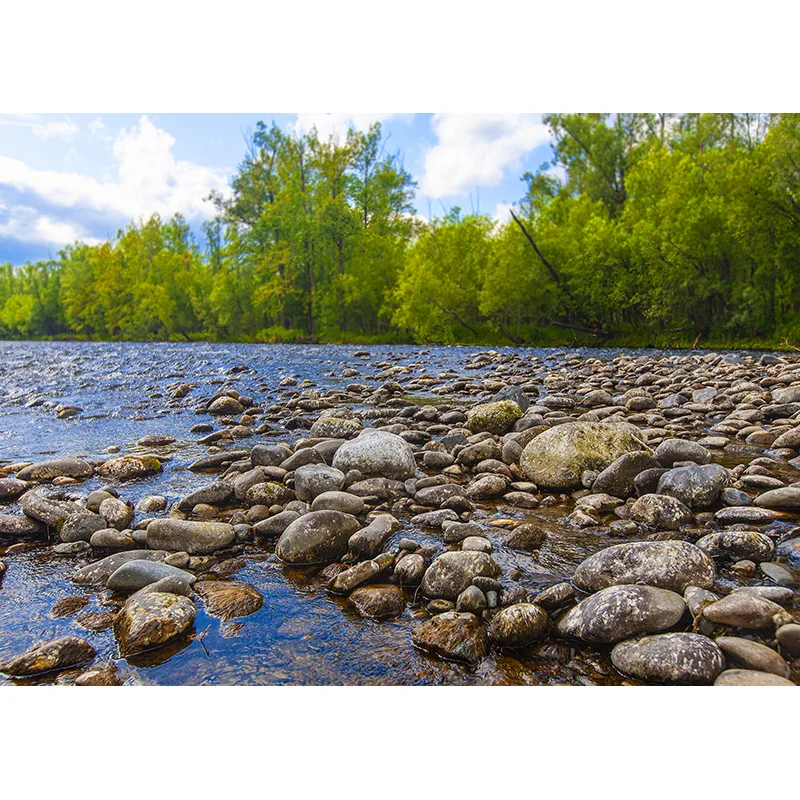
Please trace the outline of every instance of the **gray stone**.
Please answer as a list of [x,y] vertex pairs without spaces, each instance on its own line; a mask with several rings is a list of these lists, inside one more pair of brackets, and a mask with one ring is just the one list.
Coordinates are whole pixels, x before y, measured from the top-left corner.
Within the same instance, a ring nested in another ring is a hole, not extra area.
[[290,524],[285,530],[278,541],[275,552],[280,559],[289,564],[306,565],[331,563],[341,558],[348,551],[348,540],[361,526],[357,518],[351,515],[336,511],[323,510],[310,512]]
[[706,508],[716,503],[722,491],[730,481],[730,475],[725,468],[717,464],[707,464],[702,466],[673,468],[663,475],[658,482],[657,494],[668,495],[677,499],[690,509],[701,508]]
[[445,552],[434,560],[424,575],[421,588],[425,595],[432,598],[442,598],[455,601],[461,592],[468,587],[476,576],[484,576],[496,578],[501,571],[495,561],[486,553],[474,551]]
[[774,553],[774,543],[767,535],[752,531],[729,530],[709,534],[695,542],[698,547],[712,557],[723,557],[733,561],[744,559],[755,561],[766,561],[772,558]]
[[492,618],[489,626],[488,633],[491,642],[498,647],[507,648],[527,647],[542,638],[547,630],[548,620],[547,614],[539,605],[531,603],[518,603],[506,607],[497,612]]
[[618,643],[611,651],[612,664],[621,672],[635,678],[685,684],[712,683],[725,668],[725,658],[720,648],[711,640],[703,635],[691,633],[666,633]]
[[412,635],[412,643],[417,647],[445,659],[463,661],[473,665],[478,664],[488,652],[489,642],[486,630],[477,617],[473,614],[454,611],[446,611],[435,616],[414,628]]
[[17,473],[16,478],[21,481],[47,481],[59,477],[70,477],[76,479],[84,479],[92,476],[93,472],[92,466],[82,459],[76,458],[62,458],[32,464],[24,468]]
[[204,555],[229,546],[235,539],[235,532],[232,525],[226,523],[189,521],[170,518],[152,520],[147,527],[146,538],[148,548],[175,552],[182,551],[194,555]]
[[678,530],[681,526],[690,522],[692,518],[690,510],[680,501],[668,495],[654,494],[646,494],[638,498],[630,507],[630,518],[635,521],[640,522],[655,530]]
[[190,586],[196,579],[193,574],[161,562],[139,559],[133,559],[121,565],[107,578],[106,585],[109,590],[125,593],[135,592],[147,585],[168,577],[176,578]]
[[327,492],[337,492],[344,486],[345,476],[341,470],[325,465],[318,465],[310,464],[298,468],[294,473],[295,494],[299,500],[311,503],[317,496]]
[[687,440],[673,438],[665,440],[659,444],[654,453],[655,457],[663,466],[670,467],[676,462],[685,461],[692,461],[698,464],[709,464],[711,457],[709,451],[701,445]]
[[347,442],[337,450],[333,460],[333,466],[345,473],[352,469],[357,469],[366,477],[381,477],[402,480],[415,476],[416,465],[410,445],[402,438],[393,434],[373,429],[367,429],[356,438]]

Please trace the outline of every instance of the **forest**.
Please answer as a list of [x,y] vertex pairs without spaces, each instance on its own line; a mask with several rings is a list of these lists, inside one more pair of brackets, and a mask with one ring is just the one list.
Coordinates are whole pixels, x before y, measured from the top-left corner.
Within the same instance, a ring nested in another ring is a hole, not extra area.
[[134,220],[112,240],[93,246],[76,241],[51,261],[0,266],[0,336],[7,339],[54,338],[97,340],[215,340],[267,342],[400,342],[501,345],[732,346],[796,347],[800,336],[800,114],[597,114],[547,114],[554,142],[551,161],[521,176],[520,196],[507,223],[456,208],[436,219],[422,219],[413,206],[415,185],[398,152],[390,152],[378,123],[367,132],[350,131],[345,141],[296,134],[259,122],[226,197],[212,195],[214,214],[197,238],[183,218]]

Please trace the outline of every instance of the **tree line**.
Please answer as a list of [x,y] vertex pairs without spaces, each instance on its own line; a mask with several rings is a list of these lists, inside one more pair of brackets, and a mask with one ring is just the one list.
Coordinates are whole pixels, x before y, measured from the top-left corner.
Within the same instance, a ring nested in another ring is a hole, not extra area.
[[429,343],[678,345],[705,344],[795,345],[800,323],[800,114],[555,114],[544,117],[554,139],[552,161],[522,176],[521,197],[506,223],[456,208],[429,222],[416,215],[413,203],[415,185],[398,152],[390,152],[379,123],[366,132],[350,131],[343,142],[257,124],[227,196],[211,195],[215,213],[197,239],[181,216],[133,221],[109,243],[68,245],[55,260],[0,268],[0,335],[6,338],[66,338],[144,340],[339,341],[412,341]]

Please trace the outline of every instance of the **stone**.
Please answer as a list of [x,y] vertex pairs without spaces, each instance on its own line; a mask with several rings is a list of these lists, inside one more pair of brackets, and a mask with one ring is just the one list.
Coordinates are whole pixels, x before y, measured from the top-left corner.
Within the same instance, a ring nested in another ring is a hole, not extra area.
[[300,514],[294,510],[288,509],[259,522],[252,527],[258,536],[271,538],[280,536],[292,522],[300,518]]
[[[0,514],[0,540],[15,540],[26,538],[44,538],[47,534],[47,526],[43,523],[25,516],[21,516],[8,514]],[[7,541],[2,542],[6,545]]]
[[78,585],[104,585],[110,576],[123,564],[136,559],[143,559],[155,561],[162,561],[169,554],[165,551],[147,550],[134,550],[113,554],[79,569],[72,575],[71,580]]
[[651,680],[683,684],[712,683],[725,668],[725,658],[720,648],[710,639],[700,634],[688,633],[665,633],[617,643],[611,651],[611,662],[621,673],[646,681]]
[[348,540],[361,526],[357,518],[351,515],[336,511],[323,510],[310,512],[290,524],[281,535],[275,550],[277,556],[286,563],[301,565],[328,564],[340,559],[348,551]]
[[513,401],[520,409],[524,413],[530,406],[530,401],[525,391],[520,386],[512,385],[508,385],[499,390],[490,398],[490,402],[497,402],[507,400]]
[[520,467],[528,479],[541,488],[565,491],[581,487],[581,474],[586,470],[603,470],[625,453],[642,449],[641,433],[636,427],[627,423],[570,422],[550,428],[537,436],[526,445],[520,458]]
[[659,467],[657,463],[650,453],[643,451],[635,451],[622,455],[600,473],[592,484],[592,492],[604,494],[619,498],[626,498],[635,493],[635,479],[637,475],[646,470]]
[[429,652],[448,660],[463,661],[476,666],[488,652],[489,642],[487,633],[480,621],[474,614],[454,611],[445,611],[415,627],[412,633],[412,644],[424,651]]
[[329,582],[327,589],[334,593],[347,594],[358,586],[375,578],[393,564],[394,558],[390,553],[381,553],[376,558],[360,562],[354,566],[341,572]]
[[109,590],[125,593],[135,592],[147,585],[168,577],[177,578],[189,586],[197,580],[192,573],[169,565],[162,562],[140,559],[133,559],[119,566],[107,579],[106,586]]
[[208,408],[208,413],[215,416],[238,415],[242,414],[246,408],[236,399],[226,395],[215,398]]
[[774,511],[762,508],[754,507],[727,507],[715,512],[714,519],[719,523],[723,525],[740,524],[765,524],[770,522],[777,517]]
[[91,548],[101,549],[116,550],[133,549],[136,545],[135,541],[132,535],[129,531],[119,531],[114,528],[104,528],[92,534],[90,541]]
[[148,495],[138,501],[135,507],[136,511],[146,514],[156,513],[166,509],[168,505],[168,501],[166,497],[158,495]]
[[74,503],[61,501],[46,497],[30,490],[21,499],[22,510],[25,516],[42,523],[53,529],[59,530],[71,514],[84,513],[84,509]]
[[273,481],[264,481],[252,485],[247,488],[244,500],[251,506],[256,505],[263,505],[269,507],[275,505],[283,505],[289,502],[292,497],[290,490],[284,484]]
[[423,594],[432,598],[442,598],[455,601],[461,592],[468,587],[476,576],[484,576],[496,578],[501,571],[495,561],[486,553],[474,551],[445,552],[434,560],[425,573],[421,586]]
[[655,530],[678,530],[681,526],[690,522],[692,518],[691,512],[681,501],[667,495],[657,494],[645,494],[638,498],[630,507],[630,519],[642,523]]
[[181,551],[194,555],[202,555],[214,552],[230,545],[235,539],[235,532],[232,525],[225,523],[198,521],[191,521],[170,518],[152,520],[147,527],[146,539],[148,548],[176,552]]
[[0,662],[0,672],[16,677],[31,677],[75,667],[92,660],[96,655],[95,649],[84,640],[74,636],[66,636],[53,640],[37,644],[22,654]]
[[732,561],[747,559],[758,562],[770,560],[774,556],[775,547],[773,541],[766,535],[753,531],[727,530],[706,535],[696,542],[696,546],[714,558],[723,557]]
[[376,556],[389,536],[401,527],[399,521],[390,514],[380,514],[372,519],[367,526],[353,534],[348,541],[349,554],[358,558],[372,558]]
[[753,669],[727,669],[721,673],[714,682],[714,686],[786,686],[795,687],[794,683],[785,677],[773,673],[751,670]]
[[309,464],[298,468],[294,473],[295,492],[298,499],[310,503],[319,495],[327,492],[338,491],[343,487],[345,479],[344,473],[338,469],[324,465]]
[[396,618],[402,614],[406,606],[406,600],[401,589],[396,586],[388,584],[360,587],[349,595],[349,600],[363,616],[381,620]]
[[97,474],[107,479],[119,481],[128,481],[142,478],[161,471],[162,467],[158,459],[151,457],[141,457],[123,456],[111,459],[98,466],[96,470]]
[[106,498],[101,504],[99,508],[99,515],[104,518],[107,524],[106,527],[115,528],[119,530],[123,530],[129,527],[134,518],[134,512],[127,504],[116,498]]
[[264,600],[262,595],[256,588],[249,584],[237,581],[200,581],[195,584],[194,590],[204,601],[207,613],[220,619],[227,620],[248,616],[256,612],[262,607]]
[[178,595],[159,592],[152,592],[144,595],[135,595],[128,600],[114,621],[114,632],[122,657],[136,654],[159,646],[184,633],[193,625],[195,617],[195,607],[188,598]]
[[61,527],[59,533],[59,537],[62,542],[67,542],[90,541],[92,536],[98,531],[108,528],[108,524],[102,516],[89,512],[78,512],[68,516]]
[[416,464],[411,447],[404,439],[394,434],[374,429],[366,429],[357,437],[343,444],[336,452],[333,459],[333,467],[345,473],[352,469],[356,469],[366,477],[380,477],[401,480],[413,477],[416,473]]
[[662,475],[659,481],[656,493],[670,496],[678,500],[690,509],[701,508],[706,508],[716,503],[722,491],[731,480],[729,472],[723,467],[717,464],[707,464],[702,466],[691,466],[674,468]]
[[311,505],[312,511],[325,510],[331,510],[343,512],[355,516],[363,512],[366,506],[362,498],[347,492],[339,491],[326,491],[316,496]]
[[782,652],[790,657],[795,658],[800,657],[800,624],[792,623],[779,626],[776,634],[776,638]]
[[562,636],[578,638],[593,644],[608,644],[639,635],[665,631],[677,624],[686,610],[686,604],[680,595],[672,591],[645,585],[614,585],[599,591],[572,608],[558,623],[556,630]]
[[771,601],[753,594],[747,593],[735,592],[703,608],[704,617],[714,623],[749,629],[760,629],[767,628],[773,625],[773,616],[782,612],[782,607]]
[[533,523],[524,523],[503,534],[503,546],[513,549],[527,551],[535,550],[541,547],[547,537],[545,529]]
[[711,457],[709,451],[701,445],[691,441],[674,438],[664,440],[659,444],[654,453],[655,458],[665,467],[672,467],[675,462],[692,461],[700,465],[709,464]]
[[85,479],[93,476],[93,470],[90,464],[80,458],[62,458],[32,464],[19,471],[15,477],[20,481],[47,481],[57,477],[70,477],[76,479]]
[[535,599],[536,604],[548,611],[554,610],[562,606],[575,597],[575,589],[570,583],[562,582],[548,587],[538,594]]
[[512,648],[527,647],[542,638],[547,630],[548,620],[547,614],[539,605],[531,603],[518,603],[506,607],[497,612],[492,618],[488,628],[488,635],[491,643],[500,648]]
[[356,436],[362,431],[363,427],[359,419],[351,418],[343,418],[331,415],[319,418],[312,425],[310,431],[310,436],[314,438],[319,438],[342,439],[349,440]]
[[488,608],[487,598],[483,591],[475,585],[470,585],[459,594],[456,600],[456,610],[460,612],[470,612],[479,615]]
[[467,489],[467,496],[472,499],[493,499],[501,496],[507,491],[507,481],[503,476],[494,474],[487,474],[482,476],[470,484]]
[[400,585],[407,586],[417,586],[422,580],[426,568],[424,559],[420,554],[412,553],[399,560],[394,569],[393,577]]
[[518,403],[511,399],[504,399],[480,404],[467,411],[467,427],[473,433],[487,431],[496,435],[503,435],[509,432],[516,421],[522,417],[522,411]]
[[716,572],[713,560],[695,545],[683,541],[670,540],[653,542],[636,542],[613,545],[590,556],[579,565],[573,577],[574,584],[585,591],[594,592],[612,585],[631,584],[642,584],[681,593],[690,585],[710,590],[714,583]]
[[0,503],[4,503],[15,500],[29,488],[28,484],[22,481],[12,477],[0,478]]
[[759,495],[754,500],[754,504],[759,507],[763,508],[779,510],[787,509],[791,510],[800,509],[800,486],[787,486],[770,490]]
[[770,673],[786,678],[790,677],[790,671],[787,663],[777,652],[766,646],[750,640],[734,637],[723,636],[716,639],[717,644],[725,654],[729,664],[737,663],[746,669]]
[[195,506],[199,504],[208,504],[214,506],[226,505],[235,499],[235,489],[234,484],[228,481],[220,480],[222,481],[216,481],[192,492],[178,502],[178,508],[185,511],[189,511]]

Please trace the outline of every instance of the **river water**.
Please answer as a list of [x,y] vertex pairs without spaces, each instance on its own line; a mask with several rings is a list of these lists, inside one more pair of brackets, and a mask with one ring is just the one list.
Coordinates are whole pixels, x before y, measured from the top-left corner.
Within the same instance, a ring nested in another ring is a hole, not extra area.
[[[97,649],[99,659],[114,661],[129,682],[163,684],[567,684],[622,682],[603,650],[550,641],[509,656],[492,653],[476,669],[442,661],[419,652],[411,644],[411,630],[426,615],[412,602],[401,618],[386,622],[365,621],[344,599],[327,595],[319,570],[288,568],[268,548],[247,547],[245,567],[233,576],[256,587],[265,598],[261,611],[234,622],[222,622],[207,615],[198,599],[194,633],[148,654],[120,660],[112,631],[90,632],[80,627],[73,617],[52,619],[49,609],[65,596],[88,594],[70,582],[71,573],[91,559],[54,556],[45,544],[1,556],[8,568],[0,589],[0,658],[15,655],[38,641],[71,634],[83,637]],[[119,487],[122,499],[134,501],[148,494],[162,494],[174,500],[214,479],[187,471],[190,463],[207,452],[188,428],[211,419],[194,411],[195,401],[209,397],[225,383],[267,407],[287,395],[277,384],[287,377],[308,381],[320,390],[374,381],[382,362],[410,366],[412,375],[454,372],[480,379],[481,371],[463,372],[477,348],[396,346],[382,347],[288,345],[0,342],[0,464],[70,455],[101,458],[112,444],[125,453],[143,452],[135,442],[147,434],[168,434],[177,440],[157,453],[169,457],[160,475]],[[550,537],[541,550],[531,554],[496,547],[495,557],[505,574],[519,569],[521,584],[534,590],[566,578],[586,555],[609,543],[601,537],[567,528],[562,521],[564,509],[544,508],[514,513],[547,526]],[[304,431],[278,431],[244,440],[243,445],[302,438]],[[437,539],[406,524],[388,543],[409,535],[424,545]],[[184,402],[170,401],[170,387],[181,382],[195,385]],[[57,419],[57,405],[75,405],[84,410],[74,419]],[[532,376],[563,366],[563,353],[532,369]],[[515,348],[517,354],[546,358],[562,351]],[[611,359],[622,351],[585,350],[569,352]],[[86,610],[103,610],[106,597],[92,592]],[[103,483],[95,478],[73,489],[82,496]],[[345,369],[357,370],[357,376],[342,376]],[[370,358],[354,355],[366,348]]]

